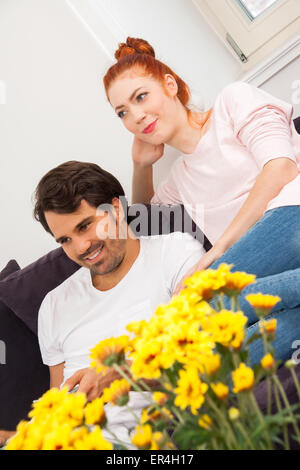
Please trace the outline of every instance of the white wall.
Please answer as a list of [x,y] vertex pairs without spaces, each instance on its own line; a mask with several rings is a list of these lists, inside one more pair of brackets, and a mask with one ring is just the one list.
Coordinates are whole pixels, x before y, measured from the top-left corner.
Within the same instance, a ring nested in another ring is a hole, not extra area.
[[278,73],[264,83],[261,87],[263,89],[269,93],[279,97],[284,100],[293,104],[294,110],[294,117],[300,116],[300,56],[291,62],[283,69]]
[[[32,195],[37,182],[48,170],[65,161],[73,159],[96,162],[119,178],[130,201],[131,191],[131,136],[126,133],[106,102],[101,79],[110,62],[104,49],[63,0],[0,0],[0,80],[6,84],[6,105],[0,95],[0,194],[1,228],[0,270],[12,257],[23,267],[57,246],[52,239],[32,217]],[[144,37],[155,47],[158,58],[166,62],[191,85],[192,90],[202,97],[205,106],[210,106],[216,94],[228,83],[237,79],[239,72],[239,64],[206,24],[190,0],[153,0],[149,2],[136,0],[100,0],[111,16],[120,23],[121,29],[132,36]],[[272,93],[287,99],[284,72],[263,86],[272,88]],[[165,157],[155,170],[156,181],[165,175],[176,153],[168,148]],[[112,43],[105,45],[111,54],[117,45]],[[91,5],[94,0],[81,0]],[[119,37],[120,42],[126,38]]]

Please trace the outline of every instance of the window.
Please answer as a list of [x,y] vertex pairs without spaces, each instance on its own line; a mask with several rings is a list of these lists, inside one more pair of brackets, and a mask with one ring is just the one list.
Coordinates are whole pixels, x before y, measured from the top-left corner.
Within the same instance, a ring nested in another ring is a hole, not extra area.
[[237,0],[241,5],[241,6],[249,17],[251,21],[252,21],[258,17],[259,15],[263,13],[276,2],[278,1],[276,0]]
[[300,0],[192,0],[208,22],[216,32],[226,43],[234,55],[241,62],[243,70],[246,71],[290,41],[299,37],[300,25]]

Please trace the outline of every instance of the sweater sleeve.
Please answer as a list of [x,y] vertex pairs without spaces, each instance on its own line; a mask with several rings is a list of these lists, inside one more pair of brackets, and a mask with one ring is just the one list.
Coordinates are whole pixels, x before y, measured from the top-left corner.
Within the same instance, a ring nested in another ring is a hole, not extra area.
[[226,87],[223,91],[223,97],[226,108],[230,116],[236,138],[247,148],[254,158],[259,169],[262,170],[263,166],[269,161],[277,158],[286,157],[296,162],[292,141],[292,129],[291,129],[293,109],[291,105],[276,98],[262,90],[242,82],[236,82]]

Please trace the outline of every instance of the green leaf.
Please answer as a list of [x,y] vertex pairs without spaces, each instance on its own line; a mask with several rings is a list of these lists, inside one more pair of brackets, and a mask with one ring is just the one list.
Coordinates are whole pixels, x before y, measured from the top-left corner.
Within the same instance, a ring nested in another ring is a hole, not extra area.
[[191,428],[188,423],[185,423],[177,429],[173,435],[172,439],[180,450],[185,450],[194,449],[201,445],[205,443],[209,440],[210,434],[207,430],[202,429],[198,426],[197,428],[193,427]]
[[260,334],[258,333],[254,333],[251,337],[246,339],[245,342],[245,346],[247,347],[255,341],[259,339],[261,340],[262,338]]

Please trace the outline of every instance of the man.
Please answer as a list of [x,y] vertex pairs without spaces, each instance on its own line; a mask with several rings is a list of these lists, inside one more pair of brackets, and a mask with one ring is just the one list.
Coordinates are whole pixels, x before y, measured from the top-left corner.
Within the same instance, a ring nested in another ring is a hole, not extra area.
[[[126,325],[133,321],[150,318],[159,304],[168,303],[180,279],[205,252],[201,244],[187,234],[173,234],[154,237],[135,237],[127,222],[121,200],[124,196],[123,188],[113,176],[95,164],[72,161],[65,163],[47,173],[36,187],[34,216],[63,248],[68,257],[80,265],[80,269],[45,297],[39,312],[38,335],[43,361],[50,369],[50,387],[60,387],[63,383],[71,389],[77,385],[79,391],[85,392],[90,401],[100,395],[102,390],[118,377],[114,372],[102,377],[89,367],[89,351],[101,340],[126,333]],[[130,392],[130,406],[140,409],[146,405],[135,392]],[[111,419],[112,424],[120,424],[120,409],[118,419]],[[122,424],[126,425],[129,415],[121,417]],[[107,417],[117,414],[114,408]]]

